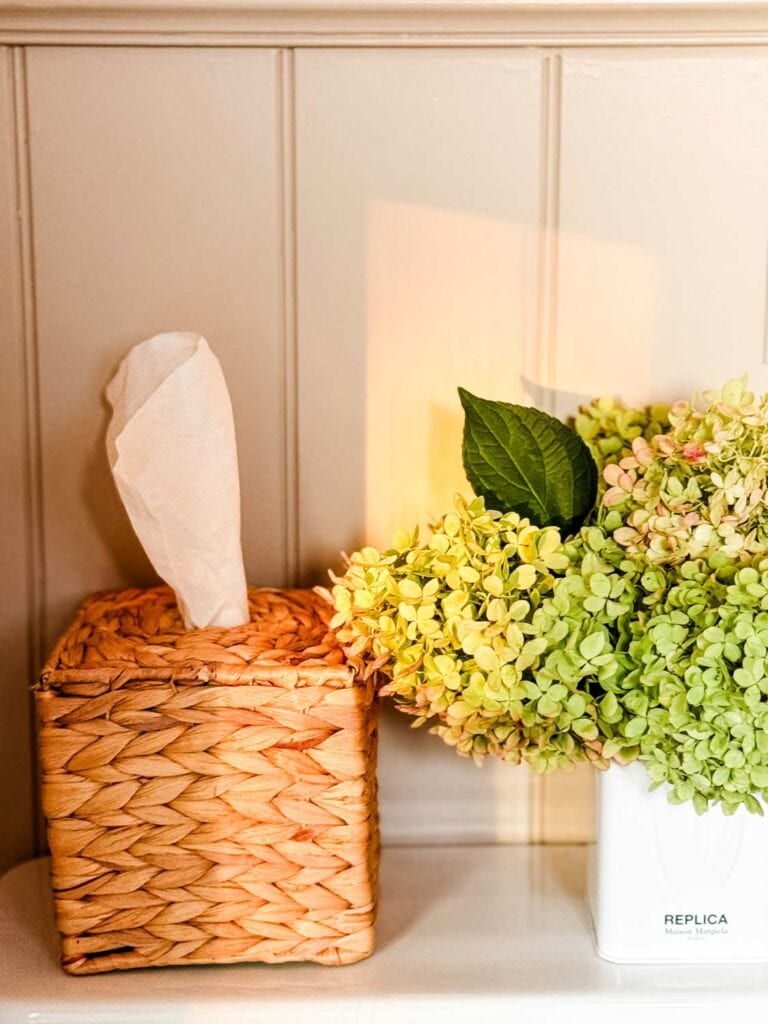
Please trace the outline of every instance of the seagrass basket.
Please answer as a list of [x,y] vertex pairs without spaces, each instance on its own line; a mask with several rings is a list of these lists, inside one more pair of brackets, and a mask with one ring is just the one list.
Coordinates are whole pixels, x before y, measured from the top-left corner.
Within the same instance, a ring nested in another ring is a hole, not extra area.
[[48,824],[53,891],[65,970],[77,975],[153,965],[304,961],[333,965],[355,962],[372,952],[377,882],[378,841],[375,774],[376,708],[374,685],[349,664],[328,626],[330,608],[312,591],[250,590],[251,623],[241,627],[184,632],[172,591],[162,588],[99,594],[87,601],[51,656],[36,689],[43,802]]

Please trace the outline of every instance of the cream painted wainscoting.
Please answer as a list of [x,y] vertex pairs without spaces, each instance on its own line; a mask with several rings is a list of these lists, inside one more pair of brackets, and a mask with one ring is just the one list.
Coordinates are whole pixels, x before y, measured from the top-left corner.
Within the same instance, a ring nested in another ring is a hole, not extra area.
[[37,645],[37,602],[33,597],[37,584],[32,548],[32,532],[37,522],[36,481],[29,452],[33,413],[28,399],[33,368],[30,321],[31,305],[22,288],[22,279],[29,275],[29,242],[16,214],[22,200],[19,161],[17,56],[9,47],[0,47],[0,352],[2,356],[0,386],[0,771],[3,781],[0,791],[0,869],[29,856],[34,848],[34,782],[31,753],[30,654]]
[[[768,9],[765,4],[420,4],[408,2],[201,4],[59,3],[27,2],[0,6],[0,423],[2,566],[0,594],[0,865],[31,855],[36,848],[29,683],[48,648],[85,592],[153,578],[112,488],[103,453],[103,386],[130,343],[174,326],[202,331],[221,357],[232,393],[239,435],[246,559],[254,584],[314,583],[356,543],[386,543],[393,526],[438,515],[463,488],[457,383],[489,396],[530,402],[564,415],[594,391],[666,397],[747,369],[766,388],[766,279],[768,272]],[[383,721],[380,768],[384,836],[389,842],[584,841],[592,831],[592,776],[584,772],[543,780],[498,764],[477,768],[388,710]]]

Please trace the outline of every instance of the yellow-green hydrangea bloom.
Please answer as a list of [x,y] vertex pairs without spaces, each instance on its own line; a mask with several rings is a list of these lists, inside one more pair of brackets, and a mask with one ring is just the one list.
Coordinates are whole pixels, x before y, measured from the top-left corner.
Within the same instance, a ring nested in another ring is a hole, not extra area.
[[401,532],[388,552],[366,547],[352,555],[345,575],[336,578],[332,596],[337,611],[332,623],[351,656],[364,656],[389,677],[383,692],[392,695],[401,709],[416,717],[416,726],[430,721],[435,732],[462,754],[481,759],[489,753],[512,763],[526,762],[537,771],[548,771],[585,759],[602,762],[596,707],[585,681],[611,677],[618,668],[610,635],[618,617],[627,611],[627,581],[600,554],[608,546],[618,561],[624,558],[621,549],[594,529],[565,547],[556,528],[540,529],[514,513],[503,515],[485,509],[483,501],[456,499],[455,509],[436,524],[429,539],[420,544],[417,533]]

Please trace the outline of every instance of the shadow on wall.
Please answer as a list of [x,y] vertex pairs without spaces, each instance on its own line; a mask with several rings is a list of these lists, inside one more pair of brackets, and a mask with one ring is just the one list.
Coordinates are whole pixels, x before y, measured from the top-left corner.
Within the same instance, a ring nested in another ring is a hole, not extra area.
[[526,767],[506,765],[490,757],[480,767],[469,758],[461,757],[438,737],[430,734],[428,725],[413,730],[410,716],[397,710],[389,698],[382,703],[380,726],[380,754],[378,770],[382,837],[385,843],[396,845],[416,845],[430,843],[481,843],[502,841],[523,842],[528,839],[528,809],[530,774]]
[[[98,434],[93,440],[82,475],[82,496],[84,504],[90,513],[94,530],[113,557],[119,579],[129,580],[135,586],[151,586],[159,580],[131,526],[110,471],[106,453],[106,432],[111,413],[111,407],[102,393],[100,402],[102,421]],[[113,370],[106,379],[105,384],[113,374]]]

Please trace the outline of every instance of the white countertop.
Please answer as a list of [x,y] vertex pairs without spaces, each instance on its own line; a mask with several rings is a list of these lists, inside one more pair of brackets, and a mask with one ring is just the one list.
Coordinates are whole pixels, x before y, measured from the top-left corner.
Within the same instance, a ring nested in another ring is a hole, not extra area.
[[88,977],[69,977],[58,966],[45,860],[27,862],[0,879],[0,1024],[135,1024],[263,1024],[301,1022],[308,1024],[436,1021],[526,1024],[668,1021],[673,1010],[675,1024],[719,1022],[731,1015],[751,1013],[764,1020],[768,1011],[768,966],[679,967],[618,966],[600,960],[595,953],[584,897],[586,850],[582,847],[462,847],[387,848],[383,853],[378,949],[370,959],[348,967],[330,968],[315,965],[190,967],[120,972]]

